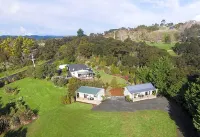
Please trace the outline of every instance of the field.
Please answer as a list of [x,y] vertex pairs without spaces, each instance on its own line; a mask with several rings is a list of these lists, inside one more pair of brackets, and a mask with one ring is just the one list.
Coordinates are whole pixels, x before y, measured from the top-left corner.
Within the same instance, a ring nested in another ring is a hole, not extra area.
[[176,53],[172,50],[172,46],[173,48],[175,45],[175,43],[168,44],[160,42],[161,43],[153,43],[147,42],[148,45],[157,47],[158,48],[166,50],[170,55],[175,56],[176,56]]
[[132,136],[137,137],[161,137],[176,137],[176,127],[175,122],[171,120],[169,116],[166,112],[155,110],[148,111],[128,112],[98,112],[90,110],[92,106],[87,104],[76,103],[69,105],[65,105],[61,104],[60,97],[67,92],[65,88],[59,88],[55,87],[52,83],[44,80],[39,80],[27,78],[24,79],[11,84],[11,86],[20,86],[20,93],[17,95],[8,95],[0,88],[0,95],[4,104],[10,101],[10,99],[17,98],[22,96],[29,106],[33,109],[37,109],[39,113],[38,119],[32,123],[23,128],[27,128],[26,137],[80,137],[95,137],[93,136],[103,137],[107,136],[112,137],[128,137]]

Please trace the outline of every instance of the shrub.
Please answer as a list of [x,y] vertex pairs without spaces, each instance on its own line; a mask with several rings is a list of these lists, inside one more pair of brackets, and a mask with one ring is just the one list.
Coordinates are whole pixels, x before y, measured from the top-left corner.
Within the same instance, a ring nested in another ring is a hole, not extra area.
[[4,89],[6,93],[13,94],[11,93],[18,94],[19,92],[18,87],[12,87],[6,86]]
[[95,76],[99,79],[101,78],[101,75],[99,73]]
[[156,91],[152,91],[152,95],[156,96],[154,95],[156,95]]
[[5,82],[0,80],[0,88],[4,86],[5,84]]
[[106,100],[106,97],[102,95],[101,98],[102,96],[102,102]]
[[13,129],[21,124],[20,121],[19,117],[17,116],[13,116],[12,118],[11,116],[10,123],[9,124],[11,129]]
[[10,83],[8,80],[5,80],[4,84],[7,85]]
[[105,73],[110,74],[111,74],[111,72],[109,68],[105,67],[104,70]]
[[47,77],[52,77],[56,72],[56,66],[53,64],[47,63],[49,64],[46,64],[36,67],[36,71],[35,69],[36,75],[35,73],[36,78],[43,79]]
[[63,87],[68,83],[68,80],[63,77],[53,77],[52,80],[54,84],[54,85],[58,86]]
[[1,134],[5,131],[9,129],[9,121],[5,116],[1,116],[0,119],[0,134]]
[[127,95],[126,94],[125,99],[127,102],[131,102],[132,101],[129,95]]
[[65,104],[71,104],[71,97],[68,95],[64,96],[61,98],[62,103]]
[[34,78],[36,77],[35,74],[35,68],[33,67],[29,67],[26,72],[26,76]]
[[111,68],[111,73],[114,74],[120,74],[120,69],[114,65],[112,65]]

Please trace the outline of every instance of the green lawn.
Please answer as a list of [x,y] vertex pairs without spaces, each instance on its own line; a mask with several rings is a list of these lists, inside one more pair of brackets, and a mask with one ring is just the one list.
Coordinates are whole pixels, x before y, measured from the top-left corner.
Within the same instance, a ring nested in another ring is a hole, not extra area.
[[59,106],[61,105],[61,96],[65,95],[67,91],[65,88],[59,88],[55,87],[52,83],[45,80],[40,80],[28,78],[24,78],[26,79],[19,80],[9,85],[12,86],[18,86],[20,90],[19,94],[15,95],[9,95],[5,93],[3,88],[1,89],[0,90],[0,95],[2,98],[1,102],[8,102],[9,100],[18,98],[23,97],[23,98],[28,104],[32,109],[36,109],[39,110],[39,114],[42,114],[50,110],[55,109]]
[[127,83],[127,81],[125,79],[115,76],[107,74],[102,70],[101,70],[99,71],[98,71],[101,76],[101,80],[105,83],[110,83],[114,77],[116,77],[118,84],[122,84],[123,85]]
[[170,55],[175,56],[176,56],[176,54],[172,49],[173,46],[174,48],[175,44],[175,43],[168,44],[160,42],[161,43],[153,43],[147,42],[148,45],[158,47],[156,48],[165,49]]
[[[26,66],[22,68],[10,70],[4,71],[6,72],[1,72],[0,74],[0,78],[8,76],[13,74],[27,70],[28,67],[32,66],[31,64],[30,66]],[[35,65],[40,65],[46,62],[44,61],[40,61]]]
[[60,97],[66,93],[66,89],[54,87],[52,83],[44,80],[38,80],[27,78],[11,84],[13,86],[19,86],[21,90],[18,96],[12,95],[8,96],[1,88],[0,91],[0,95],[2,98],[2,102],[7,103],[9,99],[16,98],[23,96],[25,101],[28,103],[31,108],[39,110],[39,115],[37,120],[27,126],[27,137],[92,137],[96,136],[100,137],[128,137],[132,136],[137,137],[176,137],[176,127],[175,122],[171,120],[169,116],[166,112],[162,111],[155,110],[149,111],[127,112],[94,112],[90,110],[92,106],[87,104],[76,103],[69,105],[64,105],[60,103]]

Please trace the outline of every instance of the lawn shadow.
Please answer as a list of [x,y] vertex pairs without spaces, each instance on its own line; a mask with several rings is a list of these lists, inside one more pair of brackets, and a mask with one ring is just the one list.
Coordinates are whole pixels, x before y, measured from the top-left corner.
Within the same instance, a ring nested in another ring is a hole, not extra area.
[[27,128],[21,128],[23,127],[19,128],[18,130],[11,130],[7,132],[4,136],[5,137],[26,137],[27,132]]
[[188,112],[179,105],[173,100],[172,99],[168,99],[169,103],[168,108],[168,112],[172,120],[174,120],[177,126],[177,136],[180,137],[196,137],[198,136],[197,131],[194,127],[192,119]]

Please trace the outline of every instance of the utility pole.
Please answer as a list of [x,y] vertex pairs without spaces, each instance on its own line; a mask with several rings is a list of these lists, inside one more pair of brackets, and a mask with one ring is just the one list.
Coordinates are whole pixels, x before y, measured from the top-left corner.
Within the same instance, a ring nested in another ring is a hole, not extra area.
[[33,57],[31,59],[33,63],[34,69],[35,67],[35,60],[33,54],[33,52],[31,57]]

